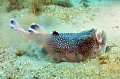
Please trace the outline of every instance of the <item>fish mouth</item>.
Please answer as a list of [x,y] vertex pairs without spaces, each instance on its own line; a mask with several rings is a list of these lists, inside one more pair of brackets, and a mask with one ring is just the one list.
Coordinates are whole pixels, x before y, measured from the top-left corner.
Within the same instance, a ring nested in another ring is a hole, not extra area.
[[[101,53],[105,52],[107,43],[107,37],[106,33],[102,30],[96,30],[95,35],[95,40],[94,49],[95,51]],[[100,51],[101,51],[102,52],[100,52]]]
[[102,43],[102,30],[97,30],[96,33],[96,37],[99,43]]

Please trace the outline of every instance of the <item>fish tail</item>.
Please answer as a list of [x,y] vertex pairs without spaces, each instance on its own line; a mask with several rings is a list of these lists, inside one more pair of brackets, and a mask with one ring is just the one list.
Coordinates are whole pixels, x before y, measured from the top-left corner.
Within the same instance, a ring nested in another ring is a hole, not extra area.
[[16,30],[22,37],[25,37],[26,33],[26,32],[15,20],[11,19],[11,23],[10,24],[11,28]]

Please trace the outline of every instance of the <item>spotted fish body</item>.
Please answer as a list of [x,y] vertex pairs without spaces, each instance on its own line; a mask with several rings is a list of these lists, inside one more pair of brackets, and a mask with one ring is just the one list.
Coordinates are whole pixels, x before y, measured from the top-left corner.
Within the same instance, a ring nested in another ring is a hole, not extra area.
[[[82,61],[88,58],[93,58],[105,52],[106,48],[106,39],[107,37],[105,32],[103,31],[98,30],[94,29],[89,30],[78,33],[59,33],[54,31],[52,34],[50,34],[44,30],[45,29],[40,26],[36,24],[32,24],[30,29],[29,27],[28,32],[30,33],[26,33],[20,26],[17,22],[12,19],[11,22],[11,28],[12,28],[18,31],[21,35],[30,39],[32,39],[39,43],[39,44],[43,45],[44,48],[46,48],[48,54],[50,55],[59,61],[60,61],[77,62]],[[40,30],[37,30],[38,29]]]

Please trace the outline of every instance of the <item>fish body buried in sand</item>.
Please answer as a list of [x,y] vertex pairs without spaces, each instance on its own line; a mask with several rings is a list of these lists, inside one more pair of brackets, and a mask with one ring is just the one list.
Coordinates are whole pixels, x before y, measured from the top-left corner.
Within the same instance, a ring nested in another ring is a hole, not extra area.
[[73,62],[77,62],[85,60],[88,58],[94,58],[99,55],[105,52],[106,48],[106,39],[107,37],[105,32],[100,30],[94,29],[83,31],[79,33],[59,33],[55,31],[54,30],[52,34],[50,34],[41,26],[35,23],[32,23],[30,27],[27,32],[18,24],[15,20],[11,19],[11,25],[10,23],[11,28],[16,30],[20,35],[30,40],[31,39],[37,42],[42,45],[43,45],[43,47],[47,50],[47,54],[51,55],[51,56],[59,61]]

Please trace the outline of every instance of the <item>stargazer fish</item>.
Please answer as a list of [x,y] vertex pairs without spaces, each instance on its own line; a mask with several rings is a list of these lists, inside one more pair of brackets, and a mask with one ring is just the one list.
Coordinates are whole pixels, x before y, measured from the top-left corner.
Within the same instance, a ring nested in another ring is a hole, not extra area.
[[81,33],[59,33],[55,31],[54,30],[52,34],[50,34],[41,26],[35,23],[32,23],[29,29],[27,30],[29,31],[25,31],[15,20],[11,19],[11,25],[10,23],[11,28],[16,30],[20,35],[30,40],[30,39],[35,41],[40,44],[47,50],[47,54],[51,55],[51,56],[59,61],[74,62],[79,62],[87,59],[88,58],[94,58],[99,55],[100,55],[105,52],[106,48],[106,41],[107,37],[106,33],[102,30],[93,29],[80,32]]

